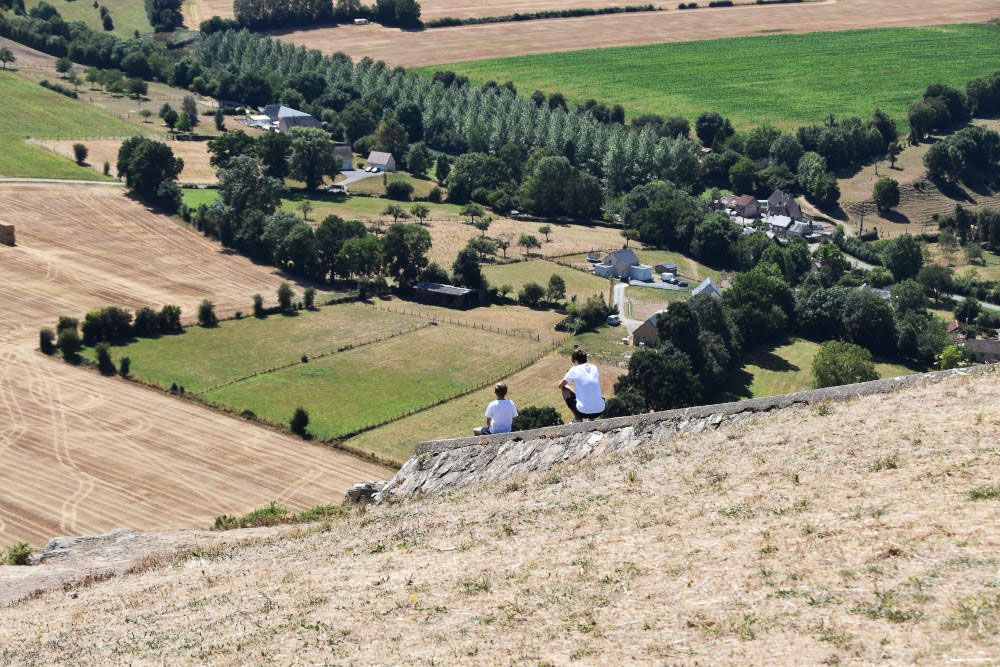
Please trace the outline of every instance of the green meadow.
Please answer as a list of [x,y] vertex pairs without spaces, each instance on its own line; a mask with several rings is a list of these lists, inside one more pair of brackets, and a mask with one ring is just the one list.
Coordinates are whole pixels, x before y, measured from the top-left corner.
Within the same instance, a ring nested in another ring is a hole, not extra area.
[[592,98],[609,104],[622,103],[629,115],[648,113],[685,116],[692,121],[704,110],[718,111],[743,127],[767,122],[786,128],[823,121],[830,115],[868,117],[876,106],[887,112],[905,129],[907,109],[929,84],[940,82],[961,87],[972,78],[1000,69],[1000,25],[972,24],[945,26],[759,36],[630,47],[609,48],[465,62],[416,69],[425,75],[444,68],[469,76],[474,83],[513,81],[521,93],[560,91],[575,103]]
[[[131,38],[134,32],[147,33],[152,32],[145,9],[144,3],[136,0],[101,0],[100,4],[106,6],[111,15],[114,26],[112,33],[123,38]],[[82,21],[90,28],[98,32],[104,32],[99,9],[90,0],[46,0],[58,10],[63,19],[67,21]],[[28,0],[25,4],[28,9],[39,4],[43,0]]]
[[108,180],[92,169],[81,167],[61,156],[28,142],[27,137],[46,138],[60,138],[131,135],[135,133],[134,127],[82,102],[66,97],[10,72],[0,72],[0,100],[17,101],[7,105],[0,119],[0,177],[30,177]]

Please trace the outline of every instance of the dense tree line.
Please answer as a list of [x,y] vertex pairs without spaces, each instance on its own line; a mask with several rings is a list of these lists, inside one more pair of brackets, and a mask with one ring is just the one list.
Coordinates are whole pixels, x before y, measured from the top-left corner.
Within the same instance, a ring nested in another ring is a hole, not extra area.
[[233,7],[235,19],[242,26],[256,30],[264,30],[292,26],[301,26],[333,22],[334,16],[332,0],[234,0]]
[[941,231],[950,230],[955,234],[959,243],[964,246],[971,243],[981,244],[993,252],[1000,252],[1000,211],[989,208],[976,211],[957,205],[954,212],[938,218],[938,224]]
[[58,57],[67,57],[76,63],[103,68],[118,68],[130,77],[169,81],[172,67],[171,59],[164,48],[151,39],[136,37],[125,40],[110,34],[91,31],[83,22],[65,22],[53,6],[43,1],[30,9],[27,15],[5,12],[0,14],[0,35]]
[[172,31],[183,24],[183,16],[181,10],[182,0],[144,0],[144,6],[150,24],[156,32],[167,32]]
[[976,177],[981,174],[995,170],[1000,159],[1000,134],[993,130],[983,127],[972,125],[945,137],[931,146],[924,157],[924,163],[931,178],[954,182]]

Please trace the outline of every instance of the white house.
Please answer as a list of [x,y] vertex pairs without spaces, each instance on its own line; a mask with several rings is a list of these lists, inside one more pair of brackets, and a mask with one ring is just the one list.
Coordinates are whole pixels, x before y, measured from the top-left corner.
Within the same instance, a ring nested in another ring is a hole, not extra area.
[[623,280],[653,281],[653,267],[641,263],[633,250],[628,247],[614,252],[606,256],[602,262],[594,265],[593,269],[595,274],[604,277],[611,277]]
[[391,153],[376,151],[372,151],[367,158],[367,166],[376,168],[384,172],[392,172],[396,171],[396,161]]

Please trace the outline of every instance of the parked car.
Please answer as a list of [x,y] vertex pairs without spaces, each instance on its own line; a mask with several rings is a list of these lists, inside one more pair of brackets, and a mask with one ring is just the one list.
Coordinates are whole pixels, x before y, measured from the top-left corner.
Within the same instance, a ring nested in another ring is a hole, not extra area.
[[607,324],[611,326],[617,326],[621,324],[621,317],[617,314],[612,314],[607,317]]
[[688,282],[681,280],[679,281],[675,279],[675,284],[680,287],[685,288],[689,286]]

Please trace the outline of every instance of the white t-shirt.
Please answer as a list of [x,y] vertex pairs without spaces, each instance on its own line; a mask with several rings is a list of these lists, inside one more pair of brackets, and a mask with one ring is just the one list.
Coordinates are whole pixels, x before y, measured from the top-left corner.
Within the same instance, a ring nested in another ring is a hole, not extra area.
[[565,381],[573,383],[576,396],[577,410],[584,414],[599,414],[605,409],[605,402],[602,396],[598,368],[591,363],[576,365],[569,369],[564,378]]
[[499,399],[491,402],[487,407],[484,415],[492,420],[489,427],[491,433],[504,433],[511,432],[513,419],[518,415],[515,405],[511,400],[505,399]]

